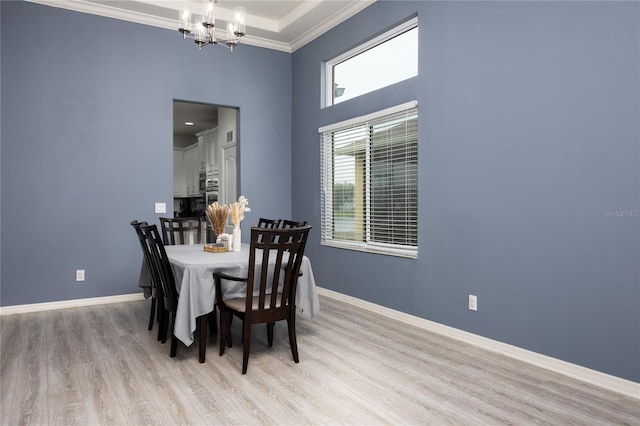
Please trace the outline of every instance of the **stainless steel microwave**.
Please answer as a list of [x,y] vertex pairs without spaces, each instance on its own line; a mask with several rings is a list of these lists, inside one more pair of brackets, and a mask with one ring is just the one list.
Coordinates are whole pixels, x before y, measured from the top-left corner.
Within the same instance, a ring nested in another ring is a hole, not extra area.
[[199,193],[212,192],[218,192],[218,177],[213,174],[209,174],[201,172],[199,176]]

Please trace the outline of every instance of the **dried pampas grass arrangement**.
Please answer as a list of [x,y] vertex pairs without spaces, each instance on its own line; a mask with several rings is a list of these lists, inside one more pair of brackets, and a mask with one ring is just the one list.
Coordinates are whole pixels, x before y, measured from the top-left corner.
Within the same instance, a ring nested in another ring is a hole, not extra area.
[[239,226],[240,222],[244,219],[244,212],[250,212],[250,208],[248,208],[248,200],[245,196],[241,195],[238,200],[230,205],[230,213],[232,221],[235,226]]
[[207,207],[206,214],[216,235],[220,235],[224,233],[224,229],[226,225],[229,212],[229,207],[226,205],[221,205],[216,201]]

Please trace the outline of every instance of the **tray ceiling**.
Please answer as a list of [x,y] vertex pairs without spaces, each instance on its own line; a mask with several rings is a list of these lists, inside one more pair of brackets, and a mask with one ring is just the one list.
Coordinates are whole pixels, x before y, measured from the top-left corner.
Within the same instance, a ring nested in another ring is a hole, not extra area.
[[[217,4],[217,27],[224,28],[223,22],[231,19],[234,6],[244,6],[246,10],[247,35],[243,39],[241,43],[289,52],[296,50],[373,3],[376,0],[307,0],[301,1],[287,0],[265,1],[219,0]],[[177,30],[178,12],[182,4],[189,3],[194,14],[201,9],[201,1],[187,0],[27,0],[32,2],[57,7],[174,30]]]

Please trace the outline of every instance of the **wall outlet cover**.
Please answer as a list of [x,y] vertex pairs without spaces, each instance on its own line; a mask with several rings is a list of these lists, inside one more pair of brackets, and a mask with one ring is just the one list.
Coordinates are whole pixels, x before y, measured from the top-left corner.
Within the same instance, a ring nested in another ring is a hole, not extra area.
[[477,311],[477,296],[475,295],[471,295],[470,293],[468,303],[469,310],[476,311]]

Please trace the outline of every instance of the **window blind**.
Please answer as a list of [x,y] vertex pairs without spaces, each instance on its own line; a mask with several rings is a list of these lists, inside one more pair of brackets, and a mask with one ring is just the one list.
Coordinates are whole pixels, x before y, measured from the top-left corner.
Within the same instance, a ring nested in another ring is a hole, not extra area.
[[321,243],[340,247],[412,257],[417,257],[418,199],[418,118],[417,103],[412,102],[367,116],[323,128],[321,134],[321,206],[322,210]]

